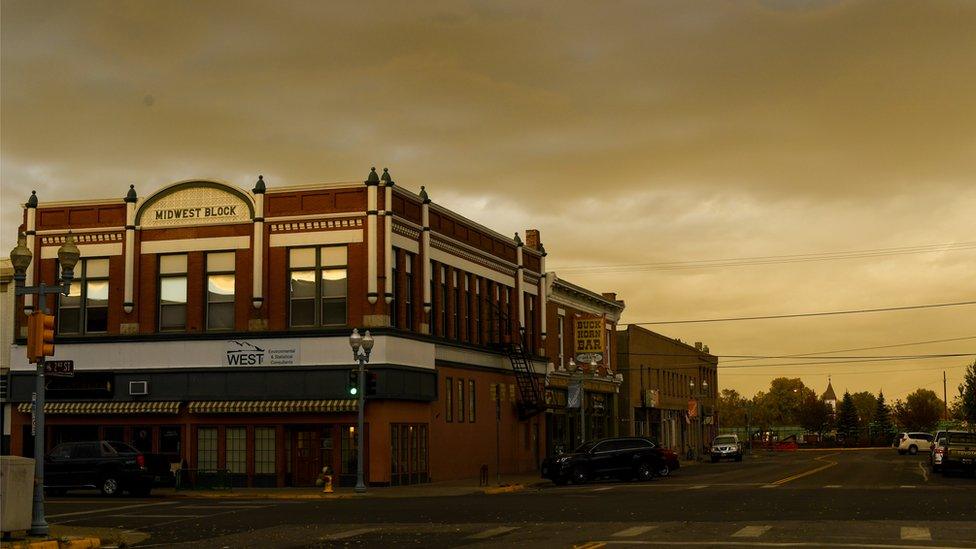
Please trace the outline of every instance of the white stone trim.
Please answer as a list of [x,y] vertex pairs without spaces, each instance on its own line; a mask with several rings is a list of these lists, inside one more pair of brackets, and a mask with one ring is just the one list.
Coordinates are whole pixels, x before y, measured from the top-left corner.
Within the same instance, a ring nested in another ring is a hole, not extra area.
[[[82,257],[98,257],[122,255],[123,251],[123,246],[121,242],[116,243],[94,244],[87,244],[77,245]],[[54,246],[43,246],[41,249],[41,259],[55,259],[58,257],[57,253],[59,248]]]
[[141,254],[157,254],[187,252],[244,249],[251,248],[251,236],[237,236],[235,237],[220,237],[147,241],[141,241]]
[[312,231],[304,232],[272,234],[270,237],[270,247],[282,247],[305,246],[359,243],[363,242],[363,233],[362,229],[351,229],[349,230],[323,231]]
[[285,216],[267,217],[264,221],[269,222],[305,221],[323,219],[328,219],[352,217],[362,217],[366,216],[366,211],[359,211],[357,212],[348,212],[326,213]]
[[419,253],[420,247],[419,243],[401,235],[397,234],[393,234],[391,239],[393,248],[394,247],[400,248],[412,253],[417,254]]
[[509,287],[514,287],[515,281],[515,277],[501,273],[452,254],[433,247],[430,251],[429,259],[445,264],[499,283]]

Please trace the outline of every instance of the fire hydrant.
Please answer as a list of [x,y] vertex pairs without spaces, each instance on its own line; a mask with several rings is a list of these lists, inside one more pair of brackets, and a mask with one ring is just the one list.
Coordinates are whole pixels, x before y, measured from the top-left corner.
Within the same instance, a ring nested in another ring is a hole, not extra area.
[[328,466],[322,468],[323,493],[333,493],[333,483],[332,479],[331,470]]

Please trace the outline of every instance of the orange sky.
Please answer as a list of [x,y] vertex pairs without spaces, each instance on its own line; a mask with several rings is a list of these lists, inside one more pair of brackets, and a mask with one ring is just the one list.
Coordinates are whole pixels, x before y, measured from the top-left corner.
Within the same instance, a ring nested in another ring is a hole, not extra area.
[[[901,2],[767,1],[751,2],[288,2],[49,2],[5,0],[0,6],[2,247],[13,247],[21,204],[35,187],[41,200],[122,196],[131,182],[143,194],[183,177],[218,178],[249,188],[260,172],[271,185],[361,179],[371,165],[388,166],[399,184],[415,191],[425,184],[433,200],[506,233],[539,227],[554,268],[804,254],[956,243],[960,249],[840,260],[665,270],[566,271],[563,277],[598,291],[616,291],[628,304],[624,322],[725,317],[976,300],[976,197],[976,2]],[[975,306],[891,313],[656,327],[658,331],[688,341],[705,341],[719,355],[778,355],[976,336]],[[942,370],[947,369],[952,393],[967,358],[723,369],[720,384],[751,395],[776,375],[796,375],[821,392],[830,373],[838,392],[882,389],[897,398],[921,385],[941,392]],[[976,352],[976,338],[939,344],[842,353],[846,356]]]

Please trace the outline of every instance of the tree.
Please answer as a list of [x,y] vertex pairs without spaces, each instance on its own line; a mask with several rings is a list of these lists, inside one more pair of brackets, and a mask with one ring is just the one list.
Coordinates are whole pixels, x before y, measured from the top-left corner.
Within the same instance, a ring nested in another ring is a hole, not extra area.
[[970,422],[976,422],[976,359],[973,364],[969,365],[966,370],[963,383],[959,385],[958,408],[959,419],[964,419]]
[[816,395],[811,389],[807,388],[799,378],[774,378],[770,384],[769,392],[760,392],[752,399],[758,426],[766,427],[794,425],[798,424],[798,411],[805,398]]
[[842,434],[846,437],[855,436],[858,428],[858,413],[853,399],[850,393],[845,391],[844,395],[838,408],[837,415],[837,428],[838,434]]
[[720,419],[723,427],[742,427],[746,426],[746,417],[748,401],[744,398],[734,389],[723,389],[718,396],[717,407]]
[[877,406],[877,398],[871,393],[867,391],[861,391],[851,394],[857,413],[859,422],[859,426],[863,428],[868,426],[872,423]]
[[891,420],[891,411],[884,398],[883,392],[879,391],[879,395],[877,401],[876,409],[874,413],[874,423],[877,434],[883,439],[890,437],[894,431],[894,427]]
[[931,390],[921,388],[908,395],[904,401],[896,401],[895,416],[899,425],[907,430],[930,430],[936,426],[944,410],[943,401]]
[[825,401],[809,394],[798,410],[797,417],[800,425],[808,432],[816,433],[821,436],[828,429],[830,422],[832,409]]

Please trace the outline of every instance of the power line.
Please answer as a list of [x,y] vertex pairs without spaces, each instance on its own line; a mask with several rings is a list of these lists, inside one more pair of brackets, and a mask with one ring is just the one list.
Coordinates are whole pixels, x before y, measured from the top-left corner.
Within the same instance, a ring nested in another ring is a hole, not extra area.
[[[976,356],[976,353],[945,353],[931,354],[907,355],[860,355],[846,356],[810,357],[808,358],[825,361],[839,359],[894,359],[929,358],[936,357],[941,358],[945,357]],[[806,355],[710,355],[716,358],[733,358],[747,360],[766,360],[796,358],[800,358]],[[694,358],[694,355],[686,354],[664,353],[650,353],[631,352],[627,353],[620,353],[632,356],[684,357],[687,358]],[[766,366],[774,366],[779,365],[774,363]],[[812,365],[818,362],[811,362]]]
[[653,325],[676,324],[722,322],[790,318],[869,313],[948,307],[969,305],[976,304],[976,300],[959,302],[892,307],[819,312],[756,316],[748,317],[738,317],[703,319],[664,321],[636,322],[623,323],[619,325]]
[[744,368],[773,368],[787,366],[810,365],[828,365],[852,363],[884,362],[893,361],[916,360],[923,360],[945,358],[956,358],[966,356],[976,356],[976,353],[969,353],[965,354],[956,354],[917,356],[892,357],[884,358],[858,359],[841,360],[830,362],[803,362],[768,364],[753,364],[726,366],[718,365],[718,370],[724,370]]
[[[832,375],[857,375],[872,374],[927,371],[950,370],[961,368],[966,368],[970,364],[961,364],[952,366],[938,365],[927,367],[914,367],[899,369],[877,370],[862,370],[846,372],[840,372],[832,371]],[[772,373],[744,372],[726,372],[726,375],[733,376],[746,376],[769,377]],[[776,372],[775,376],[798,376],[821,375],[821,372]]]
[[637,271],[661,271],[780,264],[854,259],[900,255],[954,251],[976,249],[976,242],[954,242],[948,243],[834,252],[827,252],[714,259],[622,264],[584,265],[553,268],[560,273],[583,274],[604,274]]
[[[976,335],[967,336],[952,338],[904,343],[865,347],[840,349],[836,350],[801,353],[786,355],[781,355],[782,357],[793,358],[806,357],[814,355],[833,354],[833,353],[893,348],[911,346],[940,343],[951,342],[976,339]],[[724,362],[738,362],[752,359],[746,358],[727,360]]]

